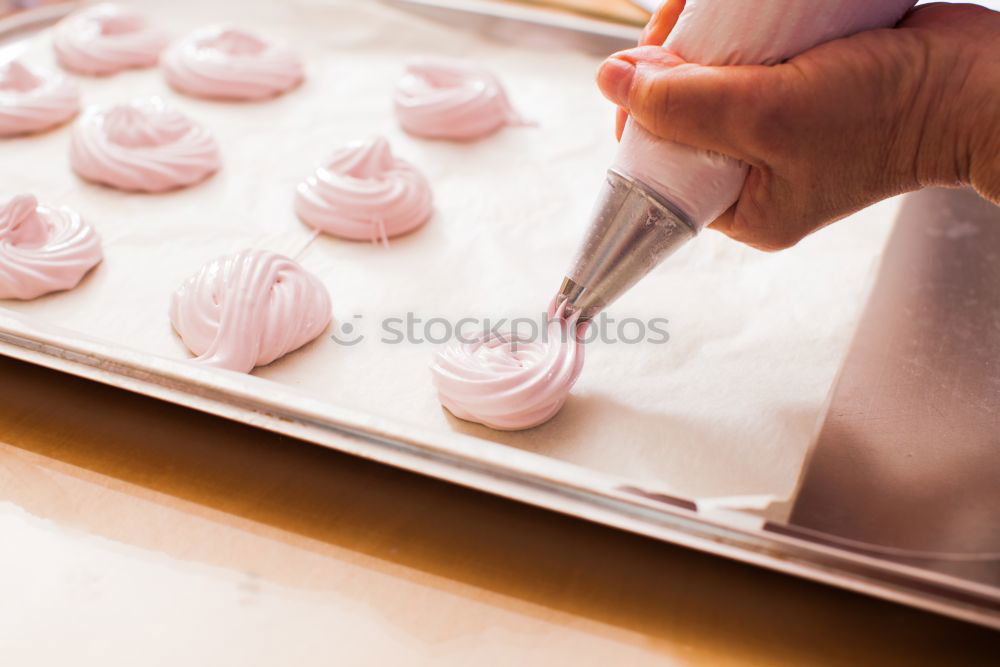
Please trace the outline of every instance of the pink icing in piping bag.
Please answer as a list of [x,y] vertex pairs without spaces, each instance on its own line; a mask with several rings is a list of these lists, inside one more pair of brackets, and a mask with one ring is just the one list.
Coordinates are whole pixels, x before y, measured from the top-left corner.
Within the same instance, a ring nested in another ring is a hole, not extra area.
[[[654,135],[635,122],[628,121],[614,163],[608,172],[588,228],[557,295],[568,301],[568,311],[582,311],[585,320],[599,313],[737,201],[748,172],[747,165],[730,157],[670,141]],[[915,4],[915,0],[827,0],[821,3],[798,0],[687,0],[676,24],[662,47],[689,62],[707,65],[774,64],[824,42],[872,28],[891,27]]]

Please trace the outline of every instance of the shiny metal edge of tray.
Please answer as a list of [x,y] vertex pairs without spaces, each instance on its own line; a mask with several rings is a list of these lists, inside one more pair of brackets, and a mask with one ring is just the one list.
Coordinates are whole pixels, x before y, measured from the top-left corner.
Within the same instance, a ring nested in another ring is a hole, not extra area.
[[[223,373],[199,368],[193,364],[112,346],[24,318],[0,307],[0,351],[2,355],[194,409],[421,474],[667,542],[970,621],[1000,628],[1000,595],[994,587],[818,540],[805,533],[782,532],[752,513],[727,510],[725,504],[702,505],[549,458],[460,435],[443,445],[439,435],[419,432],[371,416],[344,410],[268,381],[254,378],[268,389],[266,402]],[[466,16],[475,30],[487,25],[523,26],[537,12],[476,1]],[[30,11],[0,21],[0,45],[16,33],[44,26],[67,12],[65,8],[47,7],[37,13]],[[532,30],[551,30],[569,46],[586,37],[589,20],[560,17],[535,24]],[[635,39],[616,26],[594,31],[590,50],[608,51]],[[461,26],[464,19],[457,2],[385,0],[388,4],[455,13],[447,22]],[[503,35],[510,27],[498,32],[487,30],[484,34]]]
[[424,18],[476,33],[488,39],[547,49],[572,49],[598,55],[605,55],[636,45],[640,32],[640,28],[545,9],[503,3],[492,0],[380,0],[383,4],[401,9]]

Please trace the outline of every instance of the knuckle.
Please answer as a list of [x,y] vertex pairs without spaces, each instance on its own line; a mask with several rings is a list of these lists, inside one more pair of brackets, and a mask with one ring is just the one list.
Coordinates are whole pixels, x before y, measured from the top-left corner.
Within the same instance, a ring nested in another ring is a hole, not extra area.
[[666,76],[661,73],[652,73],[651,75],[635,77],[630,95],[632,111],[635,115],[640,116],[652,132],[659,134],[666,130],[669,123],[670,111],[669,107],[670,89]]
[[751,245],[759,250],[772,253],[786,250],[796,245],[801,239],[801,237],[788,235],[783,233],[779,233],[772,236],[766,237],[759,240]]
[[801,232],[801,225],[794,224],[789,216],[781,212],[781,207],[765,206],[748,193],[744,193],[738,204],[732,223],[726,233],[734,239],[764,252],[775,252],[788,249],[796,245],[805,236]]

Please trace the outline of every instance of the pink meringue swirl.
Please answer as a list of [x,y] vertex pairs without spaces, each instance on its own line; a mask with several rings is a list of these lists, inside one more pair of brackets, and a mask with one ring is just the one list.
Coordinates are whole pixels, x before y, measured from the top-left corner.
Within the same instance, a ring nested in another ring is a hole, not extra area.
[[80,102],[78,87],[65,77],[59,75],[44,77],[17,61],[13,61],[0,66],[0,136],[10,136],[35,132],[51,128],[67,121],[79,112]]
[[74,11],[54,27],[53,42],[59,63],[67,69],[81,74],[94,75],[108,75],[125,69],[150,67],[156,65],[160,53],[167,44],[168,38],[165,33],[152,27],[145,16],[128,8],[112,3],[104,3]]
[[295,209],[302,221],[324,232],[348,239],[378,241],[410,232],[427,221],[432,211],[432,193],[426,178],[410,163],[394,156],[388,143],[383,137],[350,143],[334,152],[315,172],[296,188]]
[[74,288],[88,271],[102,260],[101,242],[95,230],[74,211],[65,207],[54,209],[39,205],[35,197],[29,194],[16,196],[0,206],[0,299],[32,299],[47,293]]
[[514,110],[499,79],[490,72],[455,59],[425,57],[409,60],[404,75],[397,85],[394,100],[397,116],[403,128],[411,134],[424,137],[464,140],[479,138],[491,134],[506,125],[525,123]]
[[200,97],[229,100],[256,100],[274,97],[298,85],[304,78],[303,65],[297,53],[286,45],[271,41],[257,34],[233,28],[211,26],[197,31],[172,45],[165,53],[163,59],[164,71],[168,82],[179,91]]
[[533,340],[511,332],[487,335],[473,342],[455,340],[439,351],[431,367],[434,382],[442,405],[458,418],[483,424],[496,430],[522,430],[537,426],[549,420],[561,409],[584,364],[584,351],[576,316],[565,319],[561,308],[550,317],[545,335],[541,340]]
[[216,142],[210,132],[158,98],[140,99],[106,108],[88,108],[74,126],[71,139],[70,162],[75,171],[83,178],[127,191],[160,192],[191,185],[201,181],[220,168],[221,160]]
[[268,251],[246,250],[211,261],[180,286],[173,296],[170,309],[171,324],[187,347],[198,357],[194,360],[208,365],[248,373],[256,366],[265,365],[304,345],[321,334],[331,320],[331,306],[327,290],[317,278],[291,259]]

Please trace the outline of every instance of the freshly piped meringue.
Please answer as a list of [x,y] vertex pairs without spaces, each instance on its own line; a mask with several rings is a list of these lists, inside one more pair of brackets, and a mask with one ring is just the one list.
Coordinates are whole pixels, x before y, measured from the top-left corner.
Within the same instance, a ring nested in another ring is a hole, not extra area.
[[295,210],[303,221],[323,232],[348,239],[378,241],[410,232],[426,222],[432,211],[432,196],[430,186],[425,177],[410,163],[394,156],[388,143],[383,137],[350,143],[334,152],[312,175],[297,186]]
[[80,105],[79,91],[76,85],[61,75],[43,75],[30,69],[18,61],[13,61],[0,66],[0,136],[11,136],[41,131],[60,125],[78,113]]
[[159,192],[191,185],[201,181],[219,169],[221,161],[217,145],[210,132],[158,98],[141,98],[106,108],[88,108],[73,127],[70,150],[70,162],[75,171],[83,178],[127,191]]
[[16,196],[0,205],[0,299],[31,299],[55,291],[72,289],[102,258],[101,242],[95,230],[74,211],[65,207],[55,209],[39,205],[35,197],[29,194]]
[[298,54],[286,45],[271,41],[261,35],[234,28],[213,26],[199,30],[172,45],[163,55],[163,66],[167,81],[179,91],[199,97],[228,100],[257,100],[277,96],[298,85],[304,78],[303,66]]
[[549,420],[561,409],[584,364],[584,350],[576,315],[566,319],[560,307],[550,318],[542,340],[532,340],[511,332],[487,335],[473,342],[453,341],[438,352],[431,367],[434,382],[442,405],[458,418],[479,423],[498,430],[522,430],[537,426]]
[[464,140],[476,139],[491,134],[506,125],[525,124],[520,116],[515,112],[499,79],[490,72],[455,59],[425,57],[409,60],[404,75],[397,85],[394,99],[397,116],[403,128],[411,134],[423,137]]
[[198,357],[194,360],[208,365],[248,373],[256,366],[265,365],[304,345],[321,334],[331,320],[331,305],[327,291],[319,280],[291,259],[268,251],[247,250],[211,261],[180,286],[173,296],[170,311],[171,323],[187,347]]
[[91,75],[108,75],[125,69],[150,67],[156,65],[161,52],[168,42],[167,34],[152,26],[146,16],[121,5],[110,3],[104,3],[75,11],[54,26],[53,41],[59,63],[65,68],[77,73]]

